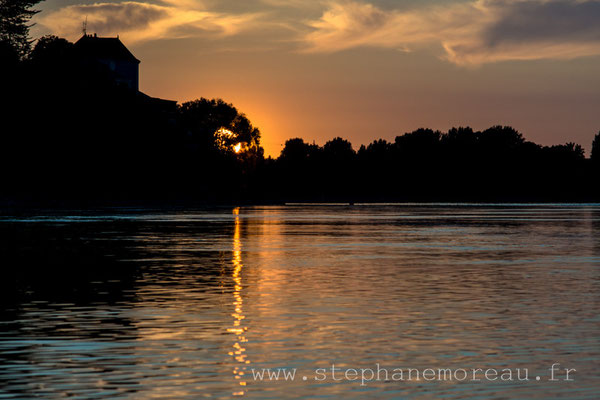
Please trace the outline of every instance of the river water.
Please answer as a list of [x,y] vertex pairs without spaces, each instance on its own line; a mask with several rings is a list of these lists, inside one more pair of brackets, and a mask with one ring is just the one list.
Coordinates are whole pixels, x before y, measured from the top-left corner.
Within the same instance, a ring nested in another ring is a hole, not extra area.
[[236,396],[258,399],[315,398],[489,399],[534,398],[595,399],[600,391],[600,205],[479,205],[457,204],[419,205],[356,205],[300,205],[182,210],[109,209],[92,211],[4,213],[0,220],[2,283],[0,326],[0,398],[230,398]]

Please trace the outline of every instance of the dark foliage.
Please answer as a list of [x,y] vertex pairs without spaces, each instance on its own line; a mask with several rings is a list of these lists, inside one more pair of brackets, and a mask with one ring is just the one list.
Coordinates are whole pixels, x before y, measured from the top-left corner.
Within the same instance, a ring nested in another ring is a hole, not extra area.
[[4,55],[11,54],[19,59],[26,57],[30,51],[31,41],[29,37],[29,29],[31,26],[28,21],[39,11],[32,10],[32,8],[43,0],[0,0],[0,54],[4,61]]
[[304,143],[301,138],[288,140],[280,156],[271,168],[281,185],[284,199],[303,200],[388,201],[546,201],[589,200],[597,197],[597,190],[591,183],[595,178],[581,146],[571,143],[547,147],[526,141],[521,133],[510,127],[496,126],[477,133],[468,127],[453,128],[445,133],[423,128],[397,137],[393,143],[380,139],[354,152],[347,141],[337,138],[321,147]]
[[597,166],[595,167],[600,167],[600,131],[594,138],[592,145],[591,156],[592,162]]

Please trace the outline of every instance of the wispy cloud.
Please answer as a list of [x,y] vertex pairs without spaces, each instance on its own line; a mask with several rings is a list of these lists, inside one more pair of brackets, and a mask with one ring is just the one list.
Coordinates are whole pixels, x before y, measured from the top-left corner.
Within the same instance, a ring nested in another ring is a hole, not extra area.
[[307,45],[304,51],[317,52],[333,52],[363,46],[391,48],[409,51],[425,44],[440,44],[444,50],[443,57],[456,64],[472,65],[505,60],[564,59],[600,54],[600,0],[477,0],[470,2],[464,2],[423,7],[410,10],[383,10],[369,3],[351,2],[332,2],[319,19],[307,23],[313,29],[301,38]]
[[114,35],[118,33],[126,37],[129,42],[168,38],[181,38],[206,34],[211,34],[223,36],[230,36],[255,27],[255,23],[260,17],[260,13],[229,14],[205,10],[202,3],[195,0],[164,0],[159,4],[153,4],[131,1],[112,3],[101,3],[73,5],[62,8],[40,17],[38,23],[44,26],[55,34],[70,38],[76,38],[81,33],[81,24],[87,17],[88,23],[88,31],[104,35]]
[[[504,60],[565,59],[600,54],[600,0],[474,0],[426,3],[419,5],[415,2],[403,3],[401,10],[388,1],[385,9],[376,5],[377,0],[366,0],[374,3],[354,0],[246,0],[243,5],[236,6],[216,0],[193,0],[113,1],[105,0],[101,3],[71,5],[40,15],[37,22],[55,34],[74,39],[81,33],[81,21],[88,19],[88,31],[104,35],[122,34],[128,42],[195,37],[230,37],[253,30],[255,42],[281,43],[299,38],[304,52],[334,52],[364,46],[378,47],[409,51],[432,45],[439,46],[441,57],[460,65],[476,65]],[[239,44],[242,49],[250,39],[245,34]]]

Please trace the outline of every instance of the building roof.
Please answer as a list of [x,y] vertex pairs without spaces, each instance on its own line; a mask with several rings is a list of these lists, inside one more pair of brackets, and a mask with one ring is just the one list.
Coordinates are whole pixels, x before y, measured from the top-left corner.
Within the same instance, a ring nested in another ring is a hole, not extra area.
[[140,63],[125,46],[118,37],[114,38],[110,37],[99,37],[95,34],[91,35],[84,34],[74,45],[76,51],[78,51],[81,55],[98,59],[108,59]]

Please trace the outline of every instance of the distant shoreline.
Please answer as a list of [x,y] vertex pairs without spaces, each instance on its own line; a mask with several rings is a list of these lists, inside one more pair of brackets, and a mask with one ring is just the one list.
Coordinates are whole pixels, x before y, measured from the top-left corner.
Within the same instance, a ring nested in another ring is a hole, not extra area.
[[483,201],[471,201],[467,200],[461,201],[432,200],[428,201],[394,201],[390,200],[372,201],[342,201],[338,200],[322,201],[234,201],[209,202],[205,201],[182,200],[169,202],[161,201],[115,201],[71,200],[37,201],[17,199],[0,199],[0,213],[26,212],[31,211],[66,211],[71,210],[90,211],[113,210],[131,211],[142,210],[177,210],[216,209],[242,207],[264,207],[275,206],[292,208],[297,207],[417,207],[498,207],[573,206],[600,206],[600,200],[566,200],[562,201],[550,200],[523,200],[501,201],[497,200]]

